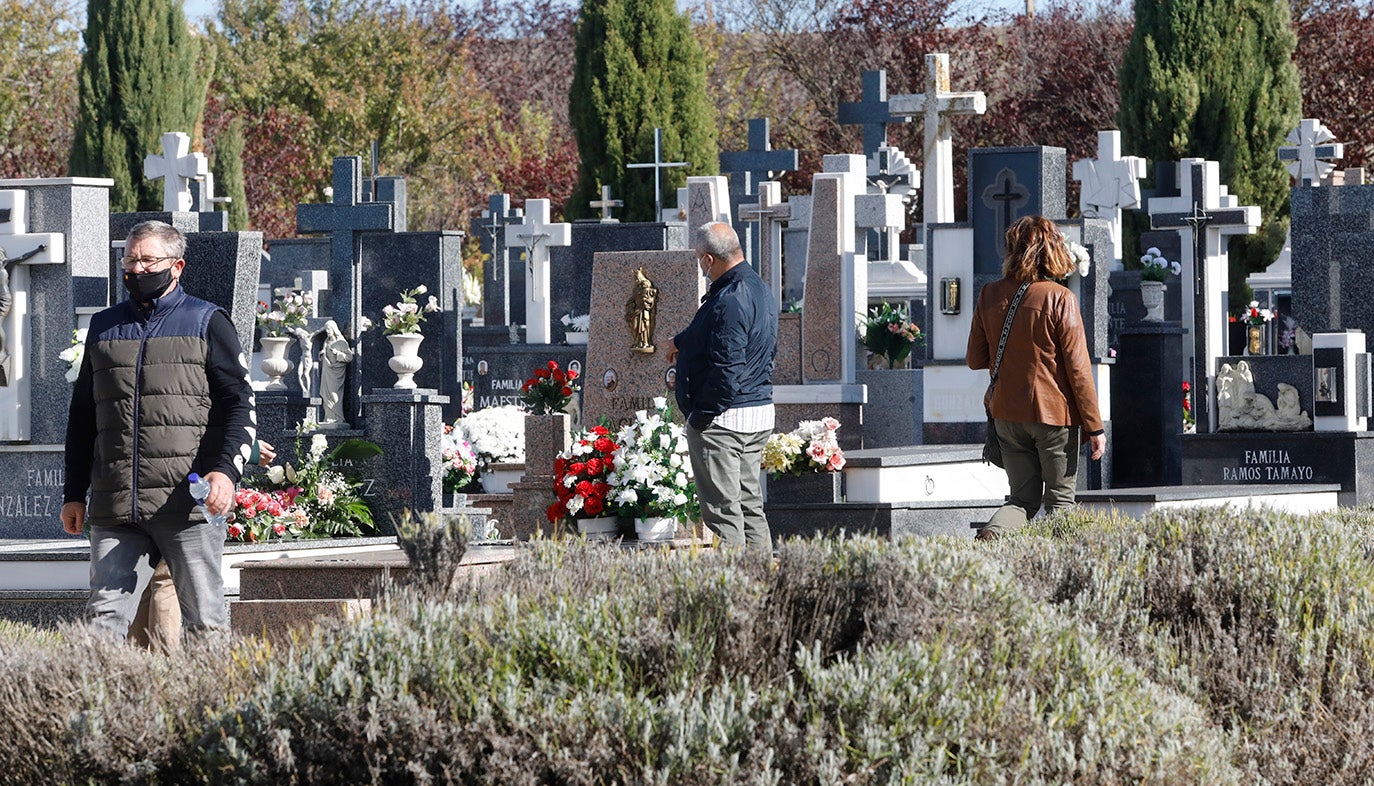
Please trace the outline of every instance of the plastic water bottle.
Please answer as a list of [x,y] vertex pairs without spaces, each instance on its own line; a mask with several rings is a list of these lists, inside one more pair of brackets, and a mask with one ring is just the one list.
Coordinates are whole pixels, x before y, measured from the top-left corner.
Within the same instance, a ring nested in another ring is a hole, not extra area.
[[217,527],[224,527],[226,522],[226,514],[212,514],[205,505],[205,501],[211,490],[211,486],[208,480],[202,478],[196,473],[192,472],[188,476],[190,492],[193,498],[202,510],[208,523]]

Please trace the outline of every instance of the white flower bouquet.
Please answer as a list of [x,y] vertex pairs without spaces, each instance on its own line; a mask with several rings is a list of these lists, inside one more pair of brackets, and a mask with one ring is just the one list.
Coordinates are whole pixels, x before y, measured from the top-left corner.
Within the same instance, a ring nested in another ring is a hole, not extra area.
[[526,413],[521,407],[511,405],[479,409],[462,417],[456,424],[477,454],[479,466],[483,468],[496,463],[525,463],[524,442],[524,420]]
[[76,382],[84,355],[84,347],[87,335],[87,328],[81,328],[73,332],[73,342],[71,346],[59,353],[58,357],[69,365],[65,376],[68,382]]
[[614,440],[621,446],[614,451],[614,467],[607,480],[611,487],[610,500],[622,514],[641,518],[656,517],[671,517],[687,525],[698,520],[700,512],[684,427],[671,421],[671,410],[664,396],[653,399],[654,412],[636,411],[634,421],[621,428]]

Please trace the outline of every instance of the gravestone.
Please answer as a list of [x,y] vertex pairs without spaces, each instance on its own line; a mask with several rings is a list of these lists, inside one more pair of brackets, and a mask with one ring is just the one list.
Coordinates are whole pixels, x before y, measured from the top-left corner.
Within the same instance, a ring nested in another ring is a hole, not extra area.
[[783,223],[792,218],[792,204],[783,202],[781,195],[781,184],[775,181],[768,181],[759,184],[756,203],[740,205],[740,216],[744,221],[758,222],[759,262],[760,275],[774,293],[780,312],[784,301],[782,246]]
[[[521,386],[537,369],[545,367],[549,360],[555,360],[562,369],[574,369],[582,376],[586,362],[586,346],[475,343],[469,342],[464,348],[462,359],[463,380],[471,386],[469,411],[499,406],[522,404]],[[580,411],[580,396],[575,396],[574,408]]]
[[790,214],[787,226],[782,229],[782,280],[784,305],[800,302],[803,296],[805,269],[812,198],[809,194],[790,196],[787,202]]
[[1374,281],[1374,185],[1349,185],[1329,188],[1293,188],[1291,194],[1292,317],[1309,333],[1357,329],[1369,334],[1374,332],[1374,303],[1367,294]]
[[860,102],[843,102],[838,107],[838,119],[841,125],[858,125],[862,126],[864,155],[870,157],[887,144],[887,125],[910,122],[911,116],[896,116],[890,110],[887,85],[887,73],[884,69],[862,72],[862,97]]
[[798,169],[798,151],[794,149],[786,150],[772,150],[769,136],[769,121],[766,117],[748,120],[748,149],[744,151],[727,151],[719,153],[720,172],[729,175],[730,213],[736,217],[735,227],[748,261],[759,272],[765,262],[761,260],[758,238],[752,236],[752,224],[741,215],[741,207],[750,197],[757,196],[759,184]]
[[[33,313],[33,275],[37,266],[55,266],[60,270],[66,268],[65,236],[56,232],[29,233],[28,191],[21,189],[0,190],[0,285],[0,441],[24,441],[30,438],[30,418],[33,378],[36,374],[35,365],[46,365],[54,360],[44,356],[46,351],[55,355],[70,346],[70,336],[59,337],[59,345],[40,346],[33,322],[42,317]],[[75,314],[69,302],[61,314],[70,322]]]
[[1073,178],[1081,183],[1080,198],[1080,216],[1107,220],[1111,233],[1111,270],[1123,269],[1122,262],[1121,210],[1126,209],[1138,209],[1143,206],[1139,182],[1146,175],[1147,163],[1145,159],[1135,156],[1121,156],[1120,130],[1098,131],[1098,158],[1075,161],[1073,167]]
[[853,384],[857,363],[857,322],[867,305],[866,261],[854,254],[853,194],[847,190],[851,179],[848,175],[820,173],[813,177],[812,204],[809,229],[804,296],[806,306],[802,313],[802,374],[805,382],[835,382]]
[[11,309],[11,326],[21,304],[28,315],[26,346],[9,345],[25,358],[28,402],[16,419],[26,424],[27,433],[0,441],[0,538],[63,538],[56,518],[62,504],[65,475],[64,443],[71,392],[67,365],[57,355],[71,345],[78,309],[88,314],[108,305],[109,245],[108,204],[113,180],[89,178],[0,180],[0,190],[21,192],[28,206],[22,210],[12,196],[6,196],[11,211],[0,227],[9,237],[30,235],[25,241],[0,240],[10,258],[38,235],[54,234],[62,238],[61,244],[49,243],[49,254],[58,254],[60,264],[15,265],[9,286],[17,297]]
[[986,110],[986,97],[981,91],[958,93],[951,92],[948,53],[928,53],[925,57],[926,70],[925,91],[919,94],[892,96],[889,100],[889,109],[893,116],[922,116],[924,125],[924,166],[923,221],[925,225],[953,222],[954,218],[953,163],[952,136],[948,121],[955,115],[982,115]]
[[257,284],[259,280],[262,254],[262,233],[254,231],[237,232],[199,232],[187,234],[186,265],[179,281],[188,293],[218,305],[227,311],[245,353],[251,352],[256,322]]
[[563,315],[575,316],[589,314],[592,292],[593,259],[597,253],[619,251],[657,251],[686,249],[688,242],[687,225],[679,223],[621,223],[579,222],[572,225],[570,246],[550,248],[550,275],[551,279],[550,316],[551,343],[560,344],[567,340],[567,327],[560,321]]
[[190,151],[190,136],[180,132],[169,132],[161,135],[162,155],[148,155],[144,161],[144,178],[163,181],[163,210],[169,212],[193,210],[193,201],[190,185],[191,181],[205,178],[209,173],[208,161],[203,153]]
[[687,215],[688,243],[691,244],[691,233],[706,223],[717,222],[732,223],[728,182],[726,178],[721,176],[695,176],[687,178],[687,194],[688,198]]
[[1192,296],[1183,298],[1183,324],[1193,332],[1191,347],[1185,347],[1184,354],[1189,363],[1195,392],[1198,429],[1200,433],[1213,431],[1215,425],[1209,402],[1212,391],[1211,381],[1216,359],[1226,354],[1228,280],[1226,247],[1232,234],[1253,234],[1260,225],[1259,207],[1238,205],[1219,182],[1219,164],[1199,159],[1184,159],[1179,165],[1180,196],[1173,198],[1153,198],[1148,201],[1152,229],[1176,229],[1183,252],[1181,280],[1191,283]]
[[[689,325],[706,290],[705,279],[699,274],[692,251],[642,251],[597,254],[593,265],[592,316],[583,386],[583,423],[597,423],[603,416],[615,423],[627,422],[637,410],[652,409],[652,399],[662,395],[672,401],[675,378],[666,358],[666,345],[671,338]],[[656,324],[652,336],[653,352],[634,350],[634,338],[626,321],[627,303],[634,294],[638,271],[657,288]]]
[[1037,146],[1014,148],[982,148],[969,150],[969,219],[974,229],[974,292],[979,291],[984,284],[1000,278],[1005,252],[1005,232],[1016,220],[1026,215],[1042,215],[1055,221],[1066,217],[1066,154],[1063,148]]
[[360,242],[362,280],[361,301],[362,313],[372,319],[376,326],[362,335],[361,388],[369,394],[378,389],[390,389],[398,377],[387,365],[394,351],[381,329],[383,308],[398,302],[400,293],[423,284],[428,291],[417,299],[422,307],[430,296],[436,297],[440,311],[428,314],[420,327],[424,338],[418,351],[423,365],[414,378],[418,388],[437,390],[444,416],[450,420],[457,417],[462,395],[462,362],[463,350],[461,321],[462,299],[462,232],[438,231],[369,235]]
[[524,222],[508,224],[504,230],[507,246],[523,250],[520,256],[525,267],[526,284],[525,289],[526,341],[533,344],[550,344],[551,340],[549,250],[553,247],[570,245],[571,241],[571,225],[566,223],[551,223],[550,218],[550,201],[546,199],[531,199],[526,201]]
[[330,233],[331,318],[338,322],[355,355],[345,387],[343,409],[344,419],[355,423],[361,419],[361,370],[364,356],[358,351],[362,314],[360,237],[366,233],[391,231],[395,225],[394,205],[387,203],[366,203],[362,202],[361,161],[358,156],[334,158],[332,202],[327,204],[302,204],[297,207],[297,231],[301,233]]
[[472,222],[472,234],[479,239],[482,252],[486,255],[483,270],[483,323],[488,326],[525,323],[524,299],[525,269],[524,265],[511,265],[505,235],[506,225],[523,223],[524,213],[522,209],[511,207],[509,194],[490,194],[487,208],[481,213],[481,219]]

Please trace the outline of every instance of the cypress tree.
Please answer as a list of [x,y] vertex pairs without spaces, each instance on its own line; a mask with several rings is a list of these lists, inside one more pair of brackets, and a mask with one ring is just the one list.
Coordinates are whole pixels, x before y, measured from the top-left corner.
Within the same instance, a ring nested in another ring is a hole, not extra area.
[[626,220],[659,220],[654,211],[653,175],[650,170],[626,170],[625,164],[653,161],[655,127],[662,128],[662,160],[690,162],[690,166],[663,170],[662,186],[665,204],[671,204],[673,190],[682,186],[687,175],[713,174],[718,171],[715,119],[706,94],[706,59],[687,17],[676,12],[674,0],[584,0],[576,28],[574,74],[570,94],[570,115],[580,155],[578,182],[565,210],[570,218],[590,215],[589,201],[598,198],[600,185],[610,185],[617,199],[624,199]]
[[246,229],[248,225],[248,216],[243,157],[244,144],[243,121],[236,118],[214,137],[213,168],[215,184],[221,195],[230,199],[227,208],[229,230],[236,231]]
[[1300,118],[1301,102],[1297,70],[1291,59],[1296,43],[1287,0],[1137,0],[1133,35],[1119,71],[1121,102],[1118,118],[1125,151],[1159,162],[1197,156],[1219,161],[1222,181],[1242,203],[1260,206],[1264,222],[1258,237],[1233,239],[1230,284],[1233,301],[1246,299],[1245,275],[1263,268],[1277,257],[1287,228],[1289,178],[1276,153]]
[[179,0],[89,0],[82,61],[79,74],[79,102],[69,170],[73,176],[109,177],[116,180],[110,196],[112,211],[157,210],[161,208],[161,186],[142,177],[142,161],[147,155],[160,152],[160,135],[168,131],[196,132],[212,69],[214,51],[189,29]]

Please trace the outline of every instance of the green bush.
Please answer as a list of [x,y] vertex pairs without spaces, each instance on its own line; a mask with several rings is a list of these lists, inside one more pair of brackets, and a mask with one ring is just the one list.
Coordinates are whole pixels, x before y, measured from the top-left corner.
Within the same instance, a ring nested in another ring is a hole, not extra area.
[[948,783],[1093,784],[1366,783],[1372,766],[1361,740],[1371,736],[1371,580],[1366,519],[1354,513],[1305,518],[1269,513],[1212,511],[1159,515],[1141,522],[1072,512],[993,544],[941,540],[791,542],[782,547],[778,563],[744,553],[619,551],[571,543],[542,543],[473,591],[464,581],[419,584],[386,592],[370,618],[324,626],[284,649],[245,639],[229,653],[201,650],[171,659],[96,640],[75,629],[56,637],[0,631],[0,781],[76,783]]

